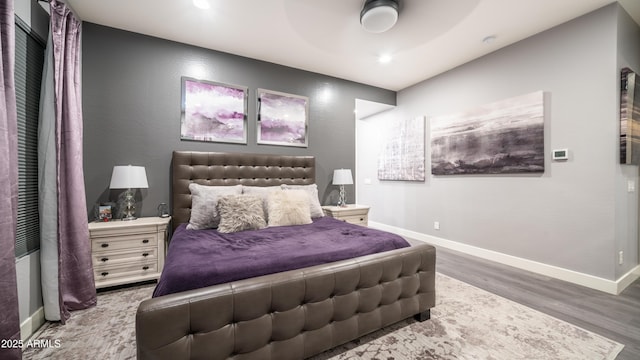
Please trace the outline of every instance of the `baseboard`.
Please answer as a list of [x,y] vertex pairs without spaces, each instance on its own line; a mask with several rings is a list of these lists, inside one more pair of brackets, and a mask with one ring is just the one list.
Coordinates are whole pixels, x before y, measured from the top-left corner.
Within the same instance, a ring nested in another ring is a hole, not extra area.
[[625,274],[620,278],[616,281],[617,289],[617,294],[619,294],[636,280],[640,278],[640,265],[639,265],[634,268]]
[[437,237],[401,228],[380,223],[369,221],[369,227],[387,231],[445,248],[521,269],[594,289],[616,295],[621,292],[634,281],[640,277],[640,265],[633,269],[616,281],[609,280],[563,268],[505,254]]
[[45,322],[44,307],[40,307],[39,309],[24,321],[20,324],[21,338],[24,342],[39,329]]

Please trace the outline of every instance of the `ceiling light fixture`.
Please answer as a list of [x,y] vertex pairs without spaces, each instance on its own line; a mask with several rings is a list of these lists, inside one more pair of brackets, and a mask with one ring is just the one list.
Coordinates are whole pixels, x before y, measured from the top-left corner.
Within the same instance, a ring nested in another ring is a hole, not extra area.
[[360,23],[365,30],[372,33],[381,33],[389,30],[396,24],[398,17],[398,0],[366,0],[360,15]]
[[208,0],[193,0],[193,5],[200,9],[201,9],[205,10],[210,8],[210,5]]

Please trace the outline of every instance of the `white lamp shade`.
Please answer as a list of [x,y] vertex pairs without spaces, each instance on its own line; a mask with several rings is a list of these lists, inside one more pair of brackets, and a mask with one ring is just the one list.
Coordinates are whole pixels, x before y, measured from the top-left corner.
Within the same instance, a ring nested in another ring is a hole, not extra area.
[[111,178],[110,187],[112,189],[125,189],[144,188],[148,188],[148,185],[145,168],[141,166],[136,166],[129,165],[125,166],[114,166]]
[[335,169],[333,175],[333,185],[348,185],[353,184],[353,180],[351,170],[349,169]]

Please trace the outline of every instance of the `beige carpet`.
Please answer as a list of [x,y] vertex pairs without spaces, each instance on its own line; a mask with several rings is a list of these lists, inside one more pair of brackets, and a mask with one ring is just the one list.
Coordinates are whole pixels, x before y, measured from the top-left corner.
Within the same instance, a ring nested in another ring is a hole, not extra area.
[[[328,359],[436,359],[551,360],[556,359],[597,360],[602,359],[613,360],[622,349],[623,345],[544,314],[451,278],[437,274],[437,306],[431,311],[432,319],[421,323],[413,320],[406,320],[325,353],[315,356],[313,360]],[[57,339],[59,346],[30,347],[25,350],[23,359],[135,359],[135,345],[134,324],[137,305],[141,300],[150,297],[154,284],[98,294],[98,307],[74,313],[65,326],[46,324],[31,339],[44,340],[43,344],[55,344]]]

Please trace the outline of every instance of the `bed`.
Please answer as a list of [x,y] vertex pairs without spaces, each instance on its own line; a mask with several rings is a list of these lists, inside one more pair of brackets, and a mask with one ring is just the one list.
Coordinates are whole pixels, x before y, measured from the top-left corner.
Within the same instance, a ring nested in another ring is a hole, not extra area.
[[[309,357],[411,316],[421,321],[428,319],[435,302],[435,249],[428,245],[384,249],[376,253],[298,268],[283,268],[274,273],[239,279],[224,279],[219,283],[199,288],[174,290],[141,303],[136,314],[136,338],[138,359],[301,359]],[[215,186],[251,186],[310,185],[315,183],[315,158],[308,156],[291,156],[231,153],[185,152],[175,151],[172,160],[172,221],[177,233],[191,218],[192,196],[188,186],[193,183]],[[339,226],[330,222],[338,220],[321,218],[313,221],[328,228]],[[368,239],[367,229],[352,225],[345,231],[362,232],[363,239]],[[168,258],[172,256],[173,244],[169,245]]]

